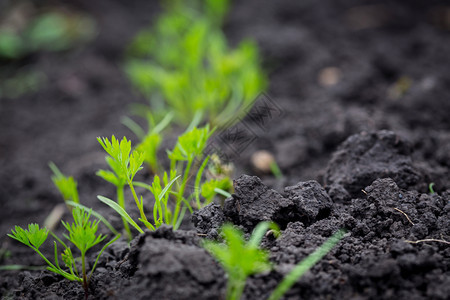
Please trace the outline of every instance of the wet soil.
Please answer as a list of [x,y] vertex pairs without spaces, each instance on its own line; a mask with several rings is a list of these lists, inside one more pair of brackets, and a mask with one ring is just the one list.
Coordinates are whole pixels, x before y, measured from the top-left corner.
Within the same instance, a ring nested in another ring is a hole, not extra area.
[[[283,230],[281,239],[266,237],[263,242],[275,267],[271,272],[250,277],[244,293],[244,299],[265,299],[291,268],[340,228],[348,229],[345,238],[286,294],[287,299],[448,299],[450,292],[450,245],[443,242],[407,243],[425,239],[450,240],[450,73],[447,68],[450,57],[450,6],[444,1],[358,1],[354,0],[304,1],[235,1],[224,29],[233,45],[246,37],[254,38],[260,46],[264,64],[270,75],[270,86],[265,99],[275,112],[264,119],[256,118],[259,108],[239,123],[246,135],[244,149],[236,148],[224,133],[216,137],[216,144],[236,166],[235,193],[222,205],[211,205],[196,213],[176,233],[166,227],[137,236],[130,245],[120,240],[103,254],[90,286],[91,299],[120,299],[124,297],[166,299],[219,299],[224,297],[227,279],[221,268],[200,246],[202,238],[218,238],[217,228],[224,222],[232,222],[249,233],[259,221],[275,220]],[[42,265],[41,259],[30,250],[5,236],[13,226],[43,221],[61,200],[50,179],[49,161],[54,161],[64,173],[71,174],[79,181],[80,201],[105,215],[117,229],[122,221],[96,199],[97,194],[113,197],[114,190],[94,174],[100,168],[105,168],[104,155],[96,140],[96,136],[125,135],[136,140],[120,122],[121,117],[128,114],[130,103],[145,102],[133,89],[121,69],[124,48],[138,30],[153,21],[159,10],[157,1],[76,1],[48,1],[87,12],[95,18],[99,27],[98,37],[88,45],[62,53],[38,53],[16,63],[0,62],[3,72],[25,65],[46,74],[48,83],[37,92],[14,99],[0,98],[0,248],[11,254],[0,258],[0,264]],[[44,271],[0,271],[0,295],[5,299],[81,299],[85,296],[82,287]],[[262,149],[272,151],[284,175],[282,179],[257,172],[250,163],[252,153]],[[431,194],[427,186],[432,182],[436,193]],[[42,250],[51,257],[53,251],[49,247]],[[129,196],[130,213],[136,212]],[[95,254],[90,254],[91,265]]]

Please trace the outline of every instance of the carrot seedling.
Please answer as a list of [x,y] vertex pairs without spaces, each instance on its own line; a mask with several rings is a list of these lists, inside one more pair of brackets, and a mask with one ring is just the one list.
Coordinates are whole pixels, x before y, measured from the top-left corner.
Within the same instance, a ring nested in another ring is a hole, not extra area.
[[[180,215],[183,202],[192,214],[193,211],[190,202],[195,194],[191,194],[186,200],[185,195],[185,190],[190,179],[191,175],[191,169],[195,168],[195,164],[203,157],[203,154],[207,146],[208,139],[210,138],[214,131],[210,129],[209,125],[207,125],[202,128],[196,128],[196,127],[180,136],[173,150],[168,152],[168,156],[170,160],[171,172],[177,172],[178,174],[182,174],[181,184],[177,185],[176,188],[172,190],[172,194],[175,196],[176,202],[174,213],[174,227]],[[201,173],[210,157],[206,157],[197,173]],[[202,176],[197,174],[197,178]],[[196,180],[197,185],[200,180]],[[198,190],[198,185],[195,189]]]
[[[163,224],[171,225],[174,229],[178,229],[187,211],[193,212],[193,207],[200,208],[210,202],[216,194],[228,196],[232,185],[230,177],[223,175],[215,180],[210,180],[202,183],[202,174],[208,163],[210,157],[203,158],[208,140],[214,132],[209,125],[199,128],[194,126],[179,137],[172,151],[166,151],[170,162],[170,169],[161,175],[155,175],[151,185],[134,180],[134,176],[142,167],[146,154],[137,150],[131,151],[131,143],[124,137],[120,142],[113,136],[111,141],[107,138],[99,138],[98,140],[109,155],[106,160],[112,171],[100,170],[97,174],[106,180],[116,185],[118,192],[118,200],[116,206],[111,199],[98,195],[99,200],[108,205],[121,215],[127,232],[131,235],[128,224],[132,226],[141,232],[139,225],[130,217],[126,211],[123,196],[123,188],[127,184],[130,188],[140,213],[140,220],[149,230],[154,230]],[[145,215],[142,196],[138,199],[134,186],[145,188],[151,192],[155,199],[153,210],[153,223]],[[188,191],[188,184],[195,175],[195,192]],[[204,190],[202,194],[206,200],[203,203],[200,199],[200,192],[203,187]]]
[[261,222],[254,230],[248,242],[245,241],[243,232],[237,229],[231,224],[224,224],[221,231],[226,243],[227,244],[223,244],[211,241],[204,241],[203,245],[207,251],[213,255],[221,264],[224,268],[228,276],[227,293],[226,300],[236,300],[240,299],[244,289],[247,278],[251,275],[271,270],[272,266],[269,260],[269,256],[268,252],[259,248],[262,238],[268,229],[272,229],[278,237],[279,231],[277,224],[266,222]]
[[[144,154],[136,150],[132,151],[131,146],[131,141],[128,141],[125,136],[120,142],[113,134],[111,139],[98,137],[97,139],[103,148],[108,154],[106,161],[111,170],[99,170],[96,174],[100,177],[116,186],[116,190],[117,204],[125,211],[124,186],[128,185],[132,192],[135,201],[140,211],[142,220],[147,221],[143,209],[142,198],[140,202],[137,196],[133,184],[133,180],[137,172],[142,169],[142,165],[144,160]],[[132,236],[128,221],[122,216],[125,231],[126,231],[128,239],[131,240]]]
[[[203,245],[207,251],[211,253],[223,266],[228,276],[227,294],[226,300],[238,300],[242,295],[247,277],[253,274],[261,273],[272,269],[268,252],[259,248],[259,245],[266,231],[271,227],[277,237],[279,234],[279,229],[274,223],[264,222],[260,222],[254,230],[248,242],[245,242],[243,232],[228,224],[223,225],[222,230],[222,234],[225,240],[226,244],[210,241],[204,241]],[[339,230],[323,244],[311,254],[303,260],[288,273],[269,298],[269,300],[278,300],[292,287],[301,276],[318,262],[322,258],[341,240],[345,233],[345,230]]]
[[[74,223],[62,222],[69,234],[63,236],[69,241],[81,252],[81,272],[77,269],[76,261],[71,248],[59,238],[45,228],[39,228],[39,224],[29,224],[27,230],[17,226],[8,236],[28,246],[40,255],[48,265],[47,270],[51,271],[62,276],[71,281],[77,281],[81,283],[85,292],[85,297],[87,300],[90,279],[95,269],[100,256],[107,247],[120,238],[120,235],[115,236],[112,240],[105,244],[98,254],[94,264],[89,272],[86,267],[86,255],[87,251],[104,240],[106,236],[97,233],[99,220],[90,221],[91,211],[87,212],[83,209],[77,207],[72,210]],[[49,232],[58,241],[54,241],[54,263],[51,262],[39,249],[47,239]],[[58,242],[63,246],[64,250],[61,256],[65,266],[69,270],[65,270],[59,265],[57,243]]]

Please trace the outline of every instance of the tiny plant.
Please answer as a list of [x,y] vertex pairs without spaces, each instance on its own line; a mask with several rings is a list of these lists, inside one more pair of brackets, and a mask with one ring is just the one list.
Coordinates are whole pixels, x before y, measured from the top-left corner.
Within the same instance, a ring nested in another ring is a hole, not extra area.
[[259,248],[259,245],[267,229],[272,228],[278,236],[279,230],[275,223],[262,222],[258,224],[248,242],[245,241],[243,232],[237,229],[231,224],[224,224],[221,231],[226,243],[227,244],[223,244],[211,241],[205,241],[203,245],[207,251],[211,253],[223,266],[228,276],[227,293],[226,300],[236,300],[240,299],[244,289],[247,277],[253,274],[269,271],[272,267],[269,261],[269,256],[268,252]]
[[[109,156],[106,157],[106,161],[110,168],[110,170],[99,170],[97,173],[98,176],[111,183],[116,186],[116,192],[117,202],[122,209],[125,210],[124,188],[127,184],[131,190],[136,203],[141,213],[141,217],[145,222],[147,220],[143,211],[143,207],[142,198],[139,200],[135,191],[133,183],[133,180],[137,172],[142,169],[142,164],[144,160],[144,154],[136,150],[132,151],[131,146],[131,141],[128,141],[125,136],[120,142],[113,134],[111,140],[104,138],[98,138],[98,141]],[[126,218],[122,216],[124,228],[130,241],[132,237],[131,231],[128,225]]]
[[[111,140],[104,138],[98,139],[103,148],[109,155],[106,159],[111,171],[100,170],[97,174],[104,179],[114,184],[117,188],[117,203],[103,196],[98,196],[99,200],[110,206],[122,216],[125,228],[131,238],[131,234],[128,223],[142,233],[142,230],[138,224],[130,217],[126,211],[123,195],[124,186],[128,184],[140,213],[140,220],[149,230],[154,230],[163,224],[171,225],[174,229],[178,229],[188,209],[192,214],[194,208],[200,208],[211,202],[216,194],[230,196],[229,192],[232,188],[231,179],[223,174],[215,179],[204,180],[202,176],[210,157],[203,158],[208,140],[214,131],[210,129],[209,124],[201,128],[193,127],[181,135],[173,149],[167,152],[171,168],[160,175],[155,174],[151,185],[134,180],[134,176],[142,167],[146,154],[139,151],[131,149],[131,142],[124,137],[121,142],[113,136]],[[144,210],[144,204],[142,195],[139,199],[135,190],[135,186],[147,189],[153,194],[155,201],[153,208],[153,223],[148,219]],[[190,191],[189,181],[195,177],[194,191]],[[204,201],[200,200],[200,195],[204,197]]]
[[90,221],[91,211],[86,211],[77,207],[73,209],[73,223],[62,222],[69,234],[63,236],[81,252],[81,272],[79,272],[72,250],[69,246],[52,233],[52,236],[63,246],[64,250],[61,256],[63,262],[67,269],[63,269],[59,264],[58,255],[57,242],[54,240],[54,263],[51,262],[39,249],[46,240],[48,236],[49,232],[46,228],[39,228],[39,224],[29,224],[27,230],[17,226],[8,236],[28,246],[39,254],[48,265],[47,270],[51,271],[62,276],[71,281],[77,281],[81,283],[85,292],[85,298],[88,298],[89,281],[95,269],[100,256],[107,247],[120,238],[120,234],[103,246],[96,258],[95,262],[89,273],[86,266],[86,255],[87,251],[104,240],[106,236],[97,233],[99,220]]
[[[160,224],[156,219],[154,225],[148,220],[144,210],[144,204],[142,196],[139,199],[134,188],[135,184],[133,180],[137,172],[142,169],[142,165],[144,160],[144,154],[136,150],[131,151],[131,142],[124,137],[120,142],[113,136],[110,141],[108,138],[98,138],[98,141],[109,155],[106,160],[112,171],[100,170],[97,174],[105,180],[114,184],[117,188],[117,204],[105,197],[99,195],[98,199],[107,204],[119,213],[123,220],[124,226],[130,240],[132,236],[128,224],[130,224],[140,232],[143,232],[127,213],[125,207],[125,203],[123,191],[125,184],[129,186],[136,204],[139,210],[140,214],[139,220],[150,230],[155,230]],[[175,173],[171,173],[174,177],[170,182],[166,182],[166,188],[160,191],[155,188],[152,190],[159,193],[154,198],[160,201],[165,201],[169,189],[178,178]],[[154,213],[158,213],[156,209],[161,207],[157,204],[154,209]],[[160,180],[155,178],[154,184],[158,180]],[[168,180],[167,176],[163,178]]]
[[[279,229],[275,224],[267,222],[261,222],[254,230],[248,242],[245,242],[243,233],[230,224],[223,225],[221,231],[226,243],[224,244],[212,241],[204,241],[203,245],[207,251],[211,253],[223,266],[228,276],[228,280],[226,300],[239,300],[244,290],[246,280],[250,275],[272,270],[268,252],[259,248],[261,240],[267,230],[272,227],[275,236],[279,236]],[[289,272],[268,299],[273,300],[278,300],[291,288],[302,275],[312,267],[338,243],[345,233],[343,230],[339,230],[323,244]]]
[[433,182],[431,183],[430,183],[428,187],[429,189],[430,194],[434,194],[435,193],[434,188],[435,183]]

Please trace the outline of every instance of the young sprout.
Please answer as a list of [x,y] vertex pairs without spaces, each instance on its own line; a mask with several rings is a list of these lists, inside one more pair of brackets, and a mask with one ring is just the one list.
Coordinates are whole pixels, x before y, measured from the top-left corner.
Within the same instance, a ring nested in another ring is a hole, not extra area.
[[[163,224],[171,225],[175,229],[179,228],[187,210],[193,212],[193,206],[200,208],[210,202],[217,193],[228,197],[231,190],[232,183],[230,178],[221,173],[219,178],[209,180],[202,184],[202,174],[208,163],[209,156],[203,159],[208,140],[214,131],[210,129],[209,125],[199,128],[194,126],[179,137],[174,149],[167,152],[170,162],[170,170],[162,175],[155,175],[151,185],[133,180],[136,172],[140,170],[146,155],[136,150],[131,152],[131,143],[124,137],[120,143],[114,136],[110,139],[104,138],[98,140],[109,155],[106,160],[113,171],[100,170],[97,174],[106,180],[116,185],[118,189],[118,200],[116,205],[112,200],[102,196],[98,196],[99,200],[110,206],[120,214],[129,233],[129,224],[141,232],[140,228],[127,213],[124,205],[123,192],[124,185],[128,183],[140,213],[140,220],[149,230],[154,230]],[[153,210],[153,224],[145,215],[142,196],[139,201],[133,186],[145,188],[152,193],[155,199]],[[189,192],[187,188],[190,180],[195,174],[195,192]],[[206,200],[203,204],[200,199],[201,189]],[[171,206],[171,198],[175,202]]]
[[435,193],[434,188],[435,183],[433,182],[431,183],[430,183],[428,187],[429,189],[430,194],[434,194]]
[[[201,128],[193,127],[191,130],[187,131],[179,137],[173,151],[168,151],[168,156],[171,163],[171,172],[176,172],[179,174],[183,174],[181,184],[171,191],[174,196],[175,196],[176,202],[173,219],[175,223],[183,213],[181,210],[183,202],[192,213],[192,208],[190,204],[190,201],[193,195],[188,199],[185,198],[185,190],[191,175],[191,170],[196,162],[198,162],[202,157],[207,145],[208,140],[215,130],[210,130],[209,124]],[[197,178],[196,183],[198,184],[199,179],[207,162],[210,157],[206,157],[201,165],[200,169],[197,172]]]
[[55,239],[63,246],[64,250],[61,257],[68,270],[64,270],[59,264],[58,257],[57,241],[54,241],[54,263],[50,262],[44,254],[39,249],[46,240],[48,236],[49,232],[46,228],[39,228],[39,224],[29,224],[27,230],[17,226],[8,236],[28,246],[40,255],[48,265],[47,270],[51,271],[62,276],[71,281],[77,281],[81,283],[85,292],[85,297],[87,300],[90,279],[95,269],[100,256],[107,247],[121,237],[118,235],[110,241],[104,245],[97,256],[94,264],[89,273],[86,267],[86,252],[90,249],[104,240],[106,236],[97,233],[99,221],[90,221],[91,211],[87,212],[83,209],[77,207],[72,210],[74,223],[62,223],[69,233],[69,235],[64,235],[66,239],[70,241],[81,253],[81,259],[82,269],[80,274],[77,268],[76,261],[71,248],[55,235],[50,232]]
[[259,248],[262,238],[268,229],[272,229],[277,237],[279,233],[279,229],[276,224],[267,222],[261,222],[254,230],[248,242],[245,241],[243,233],[230,224],[223,225],[221,231],[226,243],[227,244],[223,244],[211,241],[204,241],[203,245],[207,251],[211,253],[223,266],[228,276],[227,293],[226,300],[236,300],[240,299],[244,289],[247,277],[251,275],[271,270],[272,267],[269,261],[269,256],[268,252]]
[[[267,230],[271,228],[276,237],[280,234],[279,229],[274,223],[264,222],[260,222],[254,230],[248,242],[246,243],[242,232],[229,224],[224,224],[221,231],[227,244],[223,244],[211,241],[204,241],[203,245],[207,251],[211,253],[223,266],[228,276],[227,294],[226,300],[238,300],[242,295],[247,277],[251,275],[271,270],[272,266],[268,258],[268,252],[259,248],[261,240]],[[345,233],[345,230],[339,230],[323,244],[311,254],[292,269],[286,276],[271,295],[268,300],[278,300],[297,282],[300,277],[312,267],[321,259],[341,240]]]
[[[125,209],[124,188],[127,184],[132,192],[135,201],[141,213],[141,218],[147,221],[143,209],[143,203],[137,197],[133,184],[133,180],[137,172],[142,169],[142,164],[145,158],[144,154],[136,150],[132,151],[131,148],[131,141],[128,141],[125,136],[120,142],[113,134],[111,141],[107,138],[96,138],[109,156],[106,157],[106,161],[111,170],[98,170],[97,175],[116,186],[116,192],[117,202],[124,211]],[[124,228],[130,241],[132,236],[127,220],[122,216]]]
[[[120,188],[118,195],[118,205],[114,205],[113,201],[103,196],[98,196],[99,200],[110,206],[120,214],[124,222],[124,226],[128,231],[131,238],[131,233],[128,224],[130,224],[140,232],[143,232],[137,224],[131,218],[126,211],[123,196],[123,188],[126,182],[131,190],[140,214],[139,220],[150,230],[154,230],[159,227],[162,223],[172,222],[171,224],[177,229],[179,225],[177,215],[172,215],[169,206],[167,205],[169,194],[173,185],[180,176],[176,176],[176,170],[170,172],[170,179],[166,173],[163,179],[165,186],[164,190],[161,186],[160,179],[156,174],[152,186],[149,186],[143,183],[133,181],[136,174],[142,167],[145,155],[135,150],[131,152],[131,142],[124,137],[120,143],[113,135],[110,142],[108,138],[98,139],[100,143],[108,154],[107,161],[111,168],[115,172],[101,170],[97,174]],[[155,195],[155,204],[153,212],[154,216],[154,225],[148,220],[144,211],[142,195],[139,200],[133,185],[144,187],[148,189]]]
[[79,198],[77,187],[77,183],[72,176],[68,177],[63,174],[52,161],[51,163],[50,161],[49,166],[53,173],[53,177],[52,175],[51,178],[54,184],[58,189],[62,196],[65,202],[72,201],[76,203],[80,203]]

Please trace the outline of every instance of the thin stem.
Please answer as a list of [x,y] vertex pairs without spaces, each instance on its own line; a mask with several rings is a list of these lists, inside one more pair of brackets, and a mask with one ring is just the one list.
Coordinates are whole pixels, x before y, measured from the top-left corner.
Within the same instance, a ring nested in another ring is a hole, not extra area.
[[147,222],[148,222],[148,220],[143,210],[143,203],[140,202],[135,191],[133,184],[131,179],[128,179],[128,184],[133,195],[133,197],[139,209],[141,218],[142,219]]
[[104,250],[121,237],[121,236],[119,233],[116,237],[109,242],[103,246],[97,257],[93,266],[90,272],[88,279],[89,282],[91,277],[95,269],[99,259],[101,255],[104,251]]
[[186,168],[184,172],[183,179],[181,186],[178,192],[176,202],[176,206],[174,211],[173,224],[174,226],[177,222],[177,220],[181,207],[182,197],[184,196],[184,192],[190,171],[192,165],[193,159],[189,159]]
[[83,250],[81,253],[82,267],[83,285],[83,286],[85,293],[85,299],[89,298],[88,297],[88,281],[86,273],[86,266],[85,257],[85,253]]
[[[124,192],[124,185],[118,185],[116,191],[117,189],[117,201],[120,206],[126,211],[125,205]],[[131,241],[132,237],[132,234],[129,226],[127,221],[123,216],[122,218],[124,229],[127,235],[128,240]]]
[[230,278],[228,282],[226,299],[229,300],[238,300],[240,299],[245,287],[245,279],[239,280],[241,279],[234,279]]

